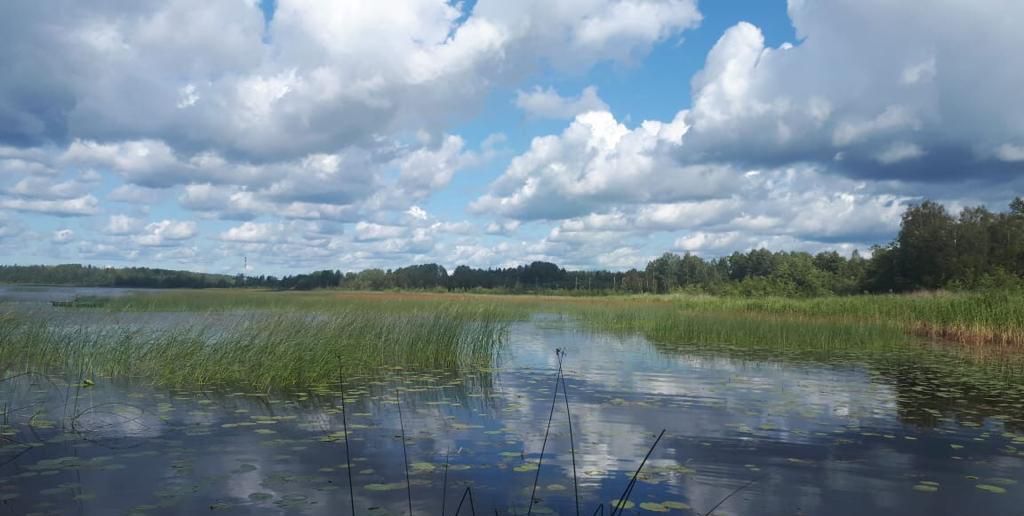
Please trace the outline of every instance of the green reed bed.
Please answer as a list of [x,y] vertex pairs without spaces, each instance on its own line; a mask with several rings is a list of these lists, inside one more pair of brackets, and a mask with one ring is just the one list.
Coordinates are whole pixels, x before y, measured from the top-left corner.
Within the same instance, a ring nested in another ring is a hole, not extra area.
[[849,324],[867,324],[891,326],[910,334],[973,344],[1024,345],[1024,294],[1016,292],[954,293],[937,292],[899,295],[865,295],[861,296],[802,298],[764,297],[752,298],[678,294],[657,296],[610,297],[576,305],[627,310],[632,308],[656,311],[669,306],[679,315],[705,314],[738,317],[793,319],[803,324],[814,321]]
[[[219,289],[208,289],[204,290],[175,290],[141,293],[111,298],[102,306],[107,310],[117,312],[221,312],[245,310],[267,310],[322,311],[332,309],[350,307],[355,303],[345,302],[337,302],[337,295],[332,291],[298,292],[279,292],[264,290]],[[399,309],[404,307],[391,306],[390,308]]]
[[1024,296],[1017,293],[996,292],[992,293],[940,293],[905,295],[881,295],[801,299],[771,298],[744,299],[738,298],[680,297],[672,301],[682,309],[700,311],[758,313],[786,316],[809,317],[833,320],[894,325],[912,333],[970,344],[1024,344]]
[[0,367],[9,371],[63,371],[80,374],[84,377],[120,377],[173,386],[217,385],[269,389],[326,384],[336,381],[340,374],[362,374],[387,368],[400,367],[454,370],[492,366],[507,331],[508,315],[492,306],[442,304],[388,311],[344,306],[321,312],[300,312],[291,310],[234,312],[223,317],[162,324],[102,323],[102,319],[87,325],[57,321],[46,324],[34,316],[0,318],[0,337],[3,350]]
[[[723,353],[739,358],[778,360],[809,360],[825,363],[839,363],[849,359],[879,364],[895,361],[899,363],[935,362],[954,366],[956,370],[1006,379],[1024,379],[1024,357],[1018,345],[960,345],[919,338],[917,330],[925,317],[937,322],[946,309],[951,312],[948,321],[967,321],[969,316],[952,308],[966,301],[961,297],[952,299],[897,296],[880,296],[880,306],[869,307],[863,298],[837,298],[838,303],[832,306],[833,298],[808,300],[768,299],[751,300],[707,297],[673,298],[616,300],[607,302],[564,305],[584,326],[595,330],[623,335],[640,334],[664,352],[698,352]],[[979,315],[990,318],[1011,316],[1016,309],[1002,304],[997,309],[1002,313]]]
[[811,352],[829,353],[854,349],[886,349],[907,344],[912,340],[898,329],[884,325],[866,324],[847,324],[803,318],[781,318],[739,313],[701,313],[684,311],[670,304],[649,304],[642,306],[595,306],[579,307],[573,312],[582,323],[593,329],[620,334],[639,334],[654,342],[684,345],[691,347],[741,346],[771,350],[799,350]]

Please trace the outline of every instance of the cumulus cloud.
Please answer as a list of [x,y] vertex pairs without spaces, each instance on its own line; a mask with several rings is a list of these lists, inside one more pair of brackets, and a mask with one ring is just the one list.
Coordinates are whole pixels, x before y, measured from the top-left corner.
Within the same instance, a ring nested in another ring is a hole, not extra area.
[[[269,23],[256,2],[237,0],[213,3],[196,0],[134,2],[131,7],[63,1],[45,6],[22,0],[10,5],[0,30],[18,43],[0,51],[0,62],[21,72],[0,87],[0,142],[28,145],[50,142],[127,140],[142,133],[186,153],[212,148],[256,159],[295,157],[364,141],[373,135],[407,127],[434,126],[480,103],[493,84],[520,78],[543,62],[558,68],[585,68],[604,60],[628,62],[644,54],[655,44],[696,25],[701,19],[693,0],[605,0],[567,4],[553,8],[546,2],[479,1],[471,8],[441,0],[367,2],[322,0],[279,2]],[[142,140],[133,144],[161,154],[164,150]],[[62,26],[60,38],[45,28]]]
[[[0,234],[6,254],[13,239],[59,240],[52,228],[37,234],[26,230],[36,216],[81,217],[64,246],[46,246],[89,259],[189,262],[198,258],[234,264],[242,251],[256,263],[288,270],[329,267],[397,266],[419,261],[488,266],[538,259],[585,267],[637,266],[666,249],[712,254],[761,245],[799,249],[864,247],[891,238],[905,203],[922,196],[937,197],[952,206],[983,202],[995,206],[1024,185],[1024,105],[1016,100],[1024,86],[1024,67],[1014,66],[1019,37],[1012,21],[1024,14],[1018,1],[996,0],[984,4],[944,1],[926,6],[882,0],[792,0],[787,8],[798,38],[792,43],[769,47],[759,27],[741,22],[722,33],[691,82],[690,97],[657,99],[679,111],[661,120],[636,121],[611,115],[614,90],[588,69],[608,62],[628,72],[657,44],[671,45],[701,20],[694,0],[588,0],[583,2],[400,0],[373,2],[314,0],[277,1],[270,18],[251,0],[96,3],[13,1],[0,25],[11,44],[0,48],[0,67],[15,71],[0,79]],[[497,126],[453,134],[496,91],[532,120],[566,120],[564,129],[530,139],[527,148],[510,151],[527,134],[505,139]],[[508,157],[498,178],[480,190],[491,163]],[[578,77],[583,90],[554,89],[566,75]],[[466,195],[470,220],[457,220]]]
[[672,150],[679,146],[687,128],[680,117],[668,123],[648,121],[633,129],[628,128],[607,112],[588,112],[578,116],[562,134],[535,138],[526,152],[514,158],[503,175],[493,184],[489,193],[474,201],[470,208],[479,213],[485,212],[522,219],[560,219],[584,214],[609,202],[628,202],[637,203],[714,197],[729,187],[724,181],[729,178],[724,168],[716,165],[681,166],[672,158]]
[[41,213],[61,217],[72,217],[93,215],[99,212],[98,200],[90,194],[84,196],[59,200],[48,200],[17,198],[0,199],[0,207],[17,211]]
[[87,185],[73,180],[58,182],[46,177],[30,176],[22,179],[13,186],[7,190],[7,194],[25,197],[41,199],[68,199],[81,196],[86,193]]
[[[1012,1],[980,6],[951,2],[929,5],[836,1],[789,2],[789,11],[800,42],[768,48],[760,28],[743,21],[725,32],[707,55],[704,68],[691,79],[692,102],[669,122],[645,121],[631,128],[603,110],[577,116],[562,133],[534,138],[529,149],[514,158],[501,176],[470,207],[478,213],[525,221],[546,220],[558,223],[543,241],[550,244],[583,246],[606,240],[605,251],[624,239],[638,242],[650,231],[683,234],[675,240],[675,249],[711,253],[761,246],[816,250],[829,245],[848,250],[884,240],[894,233],[907,202],[921,195],[950,199],[950,195],[929,185],[958,182],[978,192],[1004,191],[1002,198],[1019,182],[1011,165],[1024,160],[1022,112],[1013,91],[1024,90],[1022,67],[1005,67],[1006,57],[1014,54],[1015,27],[1004,22],[1007,12],[1024,12]],[[980,42],[970,36],[981,26],[993,37]],[[497,221],[489,227],[496,235],[501,227]],[[931,26],[949,27],[950,31],[932,31]]]
[[356,239],[360,241],[372,241],[393,239],[405,236],[408,232],[408,228],[403,226],[385,225],[361,221],[355,225]]
[[[841,0],[789,2],[789,13],[801,42],[768,48],[758,27],[743,22],[728,30],[709,53],[704,69],[692,80],[693,104],[685,118],[690,130],[677,155],[684,162],[723,160],[770,167],[800,161],[826,162],[835,157],[834,168],[848,176],[921,180],[957,180],[966,169],[998,179],[1011,171],[1003,164],[1007,143],[1024,139],[1024,106],[1012,100],[1015,92],[1024,89],[1024,72],[1020,66],[1006,66],[1006,58],[1015,54],[1018,43],[1017,27],[1004,21],[1024,14],[1024,4],[1003,0],[980,5],[945,1],[929,6],[873,0],[858,2]],[[987,35],[983,41],[974,37],[981,26]]]
[[571,119],[579,114],[591,111],[608,111],[608,106],[598,95],[596,86],[588,86],[576,97],[562,97],[557,91],[550,87],[544,89],[537,87],[530,92],[518,91],[515,102],[517,107],[529,116],[536,118]]
[[152,247],[170,245],[174,245],[179,241],[191,239],[198,234],[197,224],[193,221],[163,220],[158,222],[154,222],[146,225],[141,233],[133,236],[134,242],[142,246]]
[[146,224],[143,220],[135,218],[122,214],[116,214],[110,216],[104,230],[105,233],[112,235],[129,235],[137,233],[141,231]]
[[[294,251],[292,239],[271,236],[304,221],[353,223],[347,243],[363,243],[364,253],[425,259],[442,238],[467,238],[477,227],[469,222],[435,220],[421,208],[434,193],[449,186],[457,173],[493,158],[499,138],[488,137],[476,150],[444,127],[477,109],[496,87],[515,87],[537,69],[579,73],[600,62],[635,63],[657,44],[674,38],[701,21],[695,0],[599,0],[554,6],[534,0],[514,3],[484,0],[470,6],[441,0],[367,2],[320,0],[278,2],[268,18],[255,1],[144,0],[127,5],[91,5],[65,0],[46,6],[19,0],[9,6],[0,29],[14,44],[0,48],[0,66],[17,72],[0,80],[0,169],[19,179],[1,183],[0,208],[65,216],[105,215],[98,200],[131,204],[136,216],[159,204],[173,203],[201,217],[241,221],[240,225],[220,232],[220,245],[264,246],[265,252]],[[102,229],[102,238],[78,241],[81,256],[115,259],[147,258],[186,259],[194,246],[179,245],[199,232],[196,223],[168,220],[147,224],[133,216],[114,214],[92,226]],[[522,99],[537,116],[571,117],[575,112],[607,108],[593,87],[574,98],[562,98],[552,90],[537,90]],[[335,237],[309,230],[314,242],[341,245]],[[305,250],[308,256],[337,255],[339,249]],[[113,251],[123,245],[139,245],[138,253]]]
[[107,201],[145,205],[157,203],[162,195],[162,190],[158,189],[148,188],[132,184],[122,184],[113,189],[106,197]]
[[406,212],[411,218],[418,220],[427,220],[428,216],[427,212],[418,206],[413,205]]
[[285,226],[280,224],[245,222],[239,226],[233,227],[220,234],[221,239],[227,241],[257,243],[263,243],[275,241],[281,239],[285,233]]
[[[477,211],[522,221],[545,220],[558,222],[542,242],[557,247],[564,256],[583,255],[583,249],[599,257],[630,239],[639,246],[650,232],[686,233],[676,241],[676,248],[707,254],[725,250],[730,244],[742,248],[759,244],[773,244],[804,248],[820,248],[830,244],[864,248],[889,236],[897,229],[900,216],[911,196],[887,192],[895,186],[855,180],[831,173],[827,165],[805,164],[761,170],[744,169],[735,164],[693,165],[682,163],[674,157],[689,133],[682,113],[673,123],[645,122],[632,129],[615,120],[609,112],[593,112],[579,116],[562,134],[535,139],[527,152],[513,159],[503,175],[471,206]],[[919,158],[918,149],[895,146],[878,159],[899,160]],[[502,225],[496,222],[487,227],[490,233],[503,234]]]

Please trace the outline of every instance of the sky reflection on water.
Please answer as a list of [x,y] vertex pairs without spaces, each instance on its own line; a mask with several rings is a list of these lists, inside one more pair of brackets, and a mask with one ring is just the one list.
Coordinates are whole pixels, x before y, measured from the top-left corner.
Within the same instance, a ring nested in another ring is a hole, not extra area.
[[[393,371],[389,375],[349,379],[348,405],[356,504],[359,514],[402,514],[406,512],[404,473],[396,397],[402,401],[416,513],[436,513],[441,509],[445,456],[450,453],[446,502],[449,515],[468,484],[479,512],[525,513],[550,408],[558,348],[567,351],[565,374],[571,405],[583,513],[618,497],[661,428],[668,431],[641,475],[628,513],[640,513],[669,501],[674,513],[703,513],[740,488],[715,514],[1017,514],[1024,505],[1024,434],[1018,426],[1024,406],[1020,385],[970,382],[927,363],[897,363],[872,357],[830,365],[806,361],[764,361],[711,352],[670,351],[637,337],[618,337],[582,331],[565,317],[541,316],[514,326],[498,369],[457,377],[435,372]],[[96,387],[78,390],[62,378],[21,377],[1,384],[0,397],[10,410],[0,454],[0,500],[11,514],[192,514],[219,511],[242,514],[345,514],[349,503],[337,386],[273,396],[242,392],[167,391],[146,387],[144,382],[98,380]],[[535,512],[574,513],[571,460],[564,406],[560,397],[543,463]]]

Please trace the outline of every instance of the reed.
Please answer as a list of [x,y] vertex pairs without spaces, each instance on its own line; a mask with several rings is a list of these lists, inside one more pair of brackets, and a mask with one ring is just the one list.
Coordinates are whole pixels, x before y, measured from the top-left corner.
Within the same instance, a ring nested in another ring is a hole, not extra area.
[[0,333],[5,351],[0,356],[0,367],[7,370],[80,371],[89,376],[138,378],[161,385],[178,386],[216,385],[253,387],[261,390],[325,384],[335,381],[339,374],[360,374],[385,368],[403,367],[453,371],[492,366],[507,331],[508,319],[500,310],[487,306],[442,304],[429,307],[384,310],[344,307],[321,313],[286,311],[254,311],[238,313],[227,319],[221,318],[154,327],[120,323],[94,324],[47,322],[30,316],[0,318]]
[[111,311],[184,311],[197,312],[260,309],[307,311],[342,310],[358,307],[370,307],[383,311],[402,311],[434,302],[501,305],[502,310],[518,313],[520,317],[537,310],[561,312],[583,309],[630,310],[634,309],[655,310],[668,307],[682,314],[723,314],[838,323],[865,323],[893,326],[909,334],[973,344],[1024,345],[1024,294],[1012,291],[966,292],[921,292],[912,294],[843,296],[806,298],[768,297],[727,297],[689,294],[590,297],[538,296],[450,293],[317,291],[311,292],[277,292],[253,290],[207,290],[198,293],[194,291],[175,291],[115,298],[103,306]]

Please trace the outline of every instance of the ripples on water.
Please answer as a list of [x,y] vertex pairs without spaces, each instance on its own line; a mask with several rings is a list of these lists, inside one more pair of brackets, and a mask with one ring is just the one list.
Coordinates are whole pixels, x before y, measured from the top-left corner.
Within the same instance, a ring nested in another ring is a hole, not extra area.
[[[935,359],[866,356],[832,365],[806,361],[749,359],[734,353],[664,348],[635,337],[623,338],[584,332],[562,317],[540,317],[515,325],[498,368],[457,377],[429,371],[402,371],[348,380],[348,410],[357,511],[361,514],[404,514],[406,510],[404,472],[396,396],[400,400],[406,428],[414,509],[418,513],[438,513],[442,504],[445,455],[450,453],[446,506],[451,515],[465,486],[472,486],[477,511],[525,514],[551,402],[557,347],[567,351],[566,374],[576,440],[576,460],[584,514],[618,497],[659,431],[668,430],[633,490],[631,513],[666,510],[702,514],[740,488],[715,514],[1016,514],[1024,510],[1024,389],[1012,382],[951,376],[954,366]],[[0,509],[15,514],[152,514],[244,513],[345,514],[348,509],[347,470],[337,387],[268,396],[260,393],[161,390],[146,386],[145,380],[98,380],[95,386],[81,389],[62,377],[24,376],[0,383],[0,401],[7,408],[0,447]],[[556,410],[539,484],[536,513],[574,513],[571,461],[565,412]]]

